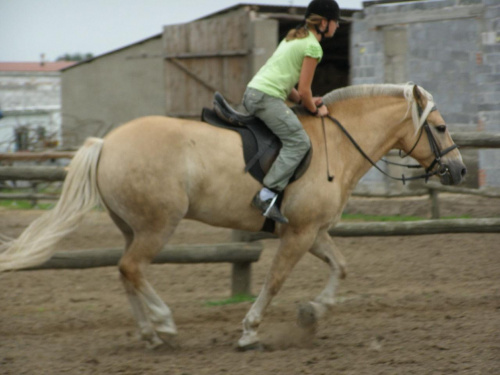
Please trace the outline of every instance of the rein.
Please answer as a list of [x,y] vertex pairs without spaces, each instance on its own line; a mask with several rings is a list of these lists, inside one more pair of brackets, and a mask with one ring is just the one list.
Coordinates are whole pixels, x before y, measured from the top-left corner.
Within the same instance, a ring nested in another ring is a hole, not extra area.
[[[440,150],[437,142],[427,121],[427,116],[433,111],[438,109],[434,106],[430,106],[430,101],[424,111],[425,118],[420,112],[421,117],[421,121],[420,133],[417,140],[409,152],[401,158],[409,156],[413,152],[420,140],[424,130],[424,128],[427,134],[431,150],[434,154],[435,158],[429,167],[424,171],[427,173],[416,176],[406,177],[403,173],[401,178],[392,176],[387,173],[378,166],[363,150],[341,123],[336,119],[330,115],[325,116],[338,126],[351,142],[362,156],[374,167],[380,172],[389,178],[394,180],[401,181],[405,184],[408,181],[424,178],[427,183],[429,178],[437,174],[442,176],[448,172],[448,168],[441,163],[441,158],[459,146],[455,144],[443,150]],[[405,165],[382,160],[387,163],[412,168],[423,168],[419,165]],[[325,125],[323,116],[322,121],[324,136],[325,134],[324,127]],[[433,171],[436,164],[440,167]],[[327,171],[328,177],[330,177],[329,170]],[[326,144],[326,135],[325,137],[325,146]],[[327,179],[331,182],[330,178]]]

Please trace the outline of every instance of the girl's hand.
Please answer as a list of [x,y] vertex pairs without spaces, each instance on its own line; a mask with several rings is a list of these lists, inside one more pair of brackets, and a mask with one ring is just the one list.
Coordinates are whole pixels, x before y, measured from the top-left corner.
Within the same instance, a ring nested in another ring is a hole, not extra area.
[[[323,117],[328,115],[329,113],[327,106],[323,104],[319,107],[318,108],[318,112],[317,116],[319,117]],[[318,103],[321,104],[323,103]]]
[[323,101],[322,102],[322,97],[313,97],[313,101],[316,106],[319,106]]

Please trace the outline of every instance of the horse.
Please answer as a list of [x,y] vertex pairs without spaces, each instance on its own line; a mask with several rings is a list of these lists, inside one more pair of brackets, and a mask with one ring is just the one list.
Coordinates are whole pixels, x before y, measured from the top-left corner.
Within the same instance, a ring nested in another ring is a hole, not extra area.
[[[251,206],[252,197],[262,186],[245,171],[241,139],[237,133],[199,121],[159,116],[150,116],[136,119],[113,130],[104,139],[88,138],[71,161],[59,201],[54,208],[37,219],[16,239],[3,244],[0,254],[0,271],[20,269],[40,264],[50,258],[54,251],[54,243],[77,227],[84,214],[100,203],[123,234],[126,247],[118,265],[119,273],[142,339],[151,347],[174,342],[177,330],[170,308],[161,299],[145,277],[146,267],[164,246],[182,218],[193,219],[212,225],[248,231],[260,231],[265,219],[259,211]],[[425,176],[435,175],[446,185],[460,184],[466,173],[466,168],[430,93],[413,83],[399,84],[357,85],[334,90],[323,97],[323,102],[339,124],[343,124],[346,133],[325,118],[318,118],[306,113],[298,115],[310,138],[313,152],[309,167],[302,177],[287,186],[280,209],[289,220],[288,224],[276,224],[274,232],[279,238],[280,243],[260,292],[244,318],[242,335],[238,342],[238,348],[247,349],[261,345],[258,330],[266,309],[298,261],[308,252],[324,262],[329,271],[327,284],[317,297],[306,303],[302,314],[316,321],[334,306],[336,290],[340,279],[346,276],[346,261],[327,231],[339,221],[344,207],[357,182],[371,167],[370,160],[378,161],[391,149],[401,150],[419,162],[429,172]]]

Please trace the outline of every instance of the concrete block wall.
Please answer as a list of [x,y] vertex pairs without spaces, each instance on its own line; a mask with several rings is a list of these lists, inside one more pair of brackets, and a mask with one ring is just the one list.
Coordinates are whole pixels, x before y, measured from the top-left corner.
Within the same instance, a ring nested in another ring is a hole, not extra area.
[[[352,26],[351,47],[351,84],[385,83],[384,28],[395,27],[406,28],[407,44],[406,67],[407,81],[412,81],[420,85],[433,94],[439,109],[452,131],[477,131],[500,132],[500,30],[500,0],[440,0],[370,6],[355,14]],[[463,155],[469,167],[468,184],[472,186],[500,186],[500,150],[462,150]],[[391,184],[382,176],[370,172],[361,180],[361,191],[367,185],[386,189]]]
[[[482,26],[481,41],[482,47],[477,76],[477,83],[479,89],[477,93],[478,115],[478,131],[484,130],[488,132],[500,133],[500,1],[496,0],[483,0],[485,8],[484,16],[482,20]],[[500,149],[490,150],[479,150],[479,185],[500,187]]]

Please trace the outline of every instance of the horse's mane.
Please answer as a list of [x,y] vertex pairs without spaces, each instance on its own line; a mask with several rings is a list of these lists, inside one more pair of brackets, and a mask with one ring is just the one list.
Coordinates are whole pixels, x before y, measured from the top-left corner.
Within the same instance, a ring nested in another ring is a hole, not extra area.
[[[417,105],[413,95],[413,89],[414,83],[409,82],[404,84],[371,84],[355,85],[336,89],[323,96],[323,102],[327,105],[340,101],[355,98],[377,96],[392,96],[405,98],[408,103],[408,110],[405,114],[405,118],[411,107],[413,121],[416,131],[421,125]],[[429,100],[433,102],[433,98],[431,94],[421,87],[419,85],[419,90]]]

